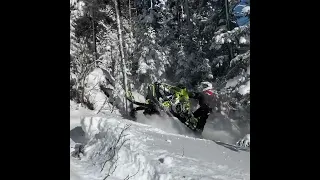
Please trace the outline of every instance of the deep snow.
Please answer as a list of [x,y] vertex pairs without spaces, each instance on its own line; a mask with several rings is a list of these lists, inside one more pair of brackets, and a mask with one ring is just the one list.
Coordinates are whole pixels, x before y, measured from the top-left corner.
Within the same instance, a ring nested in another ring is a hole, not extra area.
[[[129,179],[141,180],[194,179],[224,179],[228,180],[237,179],[250,179],[250,153],[245,151],[237,152],[219,145],[210,140],[199,139],[178,134],[183,134],[192,135],[187,129],[175,122],[168,122],[169,120],[158,118],[149,122],[147,118],[141,119],[137,122],[127,120],[115,114],[109,114],[103,117],[94,114],[90,111],[80,108],[80,110],[72,109],[70,113],[70,155],[77,143],[85,144],[84,155],[80,155],[80,159],[70,156],[70,179],[103,179],[108,173],[111,165],[112,175],[106,179],[124,179],[128,176],[134,176]],[[115,148],[117,152],[114,159],[118,159],[116,163],[112,166],[111,161],[107,163],[102,171],[101,170],[104,163],[110,153],[121,131],[127,125],[131,126],[124,132],[125,137],[120,139],[119,143],[116,147],[120,147],[121,142],[127,139],[120,149]],[[164,126],[155,129],[160,124]],[[138,123],[143,122],[151,125]],[[113,168],[118,167],[114,170]]]

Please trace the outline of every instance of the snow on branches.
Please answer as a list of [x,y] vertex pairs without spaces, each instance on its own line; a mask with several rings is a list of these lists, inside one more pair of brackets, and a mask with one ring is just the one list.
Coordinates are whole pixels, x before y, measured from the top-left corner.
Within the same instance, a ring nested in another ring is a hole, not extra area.
[[242,35],[249,34],[250,34],[250,23],[247,23],[249,24],[243,26],[237,27],[230,31],[224,32],[222,31],[224,30],[217,31],[215,34],[217,35],[213,38],[213,42],[214,44],[218,44],[233,43],[231,42],[236,41],[236,38]]

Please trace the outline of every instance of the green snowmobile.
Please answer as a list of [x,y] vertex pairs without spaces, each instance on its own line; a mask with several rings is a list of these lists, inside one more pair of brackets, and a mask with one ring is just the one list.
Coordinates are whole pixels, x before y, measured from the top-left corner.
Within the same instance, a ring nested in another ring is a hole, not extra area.
[[178,119],[193,131],[202,131],[203,127],[198,128],[198,121],[206,121],[206,117],[202,118],[202,116],[196,118],[191,111],[191,105],[188,92],[186,88],[180,85],[174,86],[164,83],[160,83],[156,82],[148,86],[146,99],[146,103],[136,102],[134,99],[130,91],[127,97],[129,101],[130,101],[134,104],[138,105],[138,107],[132,109],[130,113],[132,118],[136,118],[136,112],[142,110],[144,115],[151,115],[156,114],[162,116],[165,114],[169,115],[171,117],[175,117]]

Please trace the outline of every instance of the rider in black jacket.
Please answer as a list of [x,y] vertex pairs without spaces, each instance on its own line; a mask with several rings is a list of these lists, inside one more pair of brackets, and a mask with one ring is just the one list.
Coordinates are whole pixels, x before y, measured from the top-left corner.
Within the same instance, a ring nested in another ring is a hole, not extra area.
[[193,113],[193,118],[190,118],[190,123],[195,125],[198,131],[203,131],[206,121],[213,109],[216,105],[218,101],[217,100],[217,95],[214,93],[212,85],[210,82],[202,82],[200,85],[199,90],[194,92],[189,92],[189,97],[198,100],[198,103],[200,107],[194,112]]

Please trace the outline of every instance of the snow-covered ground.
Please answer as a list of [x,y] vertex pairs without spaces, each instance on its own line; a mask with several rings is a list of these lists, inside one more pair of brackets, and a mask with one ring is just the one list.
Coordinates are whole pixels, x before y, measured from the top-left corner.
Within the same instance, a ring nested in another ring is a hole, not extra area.
[[[180,134],[192,134],[178,124],[168,124],[168,120],[158,118],[149,122],[149,125],[146,117],[138,122],[129,121],[115,114],[109,114],[102,117],[94,114],[90,111],[82,109],[77,110],[74,108],[70,110],[70,179],[92,180],[99,179],[103,179],[110,173],[111,174],[107,179],[120,180],[128,178],[134,180],[164,180],[175,179],[179,180],[184,179],[194,180],[203,179],[223,179],[227,180],[240,179],[250,179],[250,153],[243,151],[234,151],[225,147],[221,146],[210,140],[199,139]],[[76,144],[84,144],[84,155],[81,154],[79,158],[71,156]],[[160,124],[164,126],[156,128]]]

